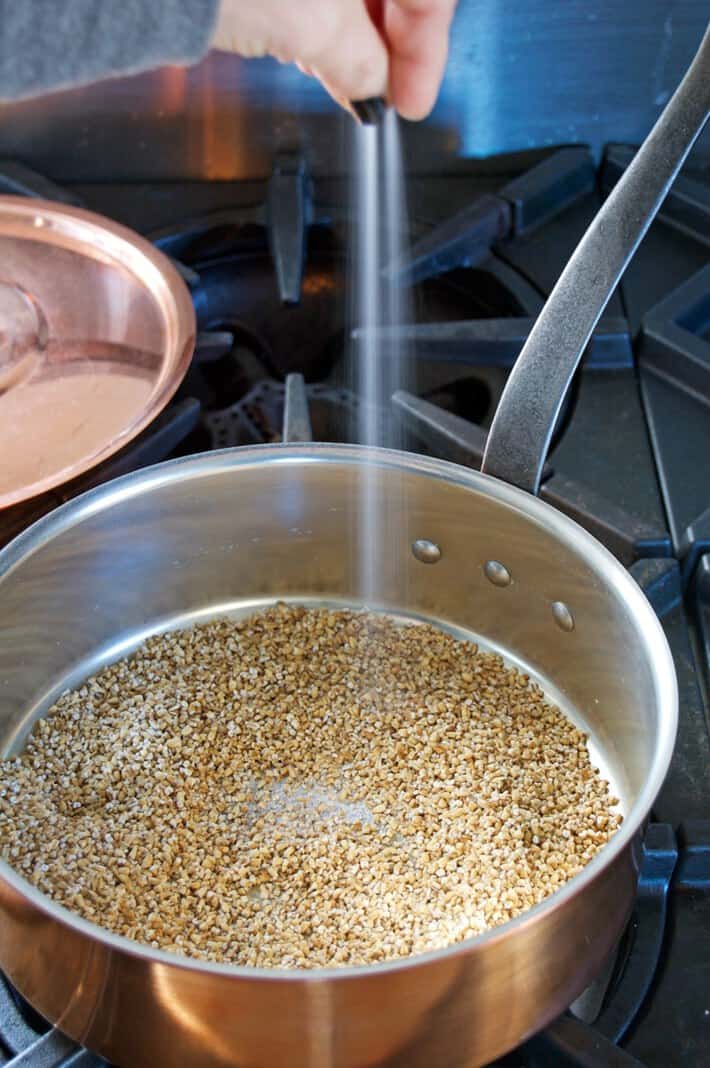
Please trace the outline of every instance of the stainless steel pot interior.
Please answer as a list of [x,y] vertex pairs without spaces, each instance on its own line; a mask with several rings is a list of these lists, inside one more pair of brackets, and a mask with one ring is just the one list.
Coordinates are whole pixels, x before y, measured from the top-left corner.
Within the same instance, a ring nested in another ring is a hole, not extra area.
[[[0,961],[29,999],[70,1033],[111,1054],[141,1055],[130,1035],[113,1033],[139,990],[144,990],[141,1012],[152,1029],[175,1021],[175,1005],[189,1003],[201,1025],[201,1050],[212,1049],[210,1064],[314,1064],[302,1052],[310,1010],[289,1031],[291,1059],[270,1048],[263,1027],[245,1055],[243,1015],[228,1022],[213,1011],[235,980],[251,990],[258,979],[265,997],[279,979],[301,990],[315,983],[400,975],[401,982],[421,965],[440,967],[471,956],[470,983],[455,997],[457,1021],[492,997],[502,979],[520,994],[518,1008],[489,1035],[478,1026],[476,1045],[466,1024],[466,1060],[456,1059],[457,1040],[451,1039],[451,1064],[480,1064],[516,1042],[574,998],[617,935],[633,892],[632,841],[662,782],[672,753],[676,726],[676,689],[672,660],[661,629],[642,593],[620,565],[580,527],[519,489],[444,462],[399,453],[377,452],[369,465],[357,446],[264,446],[182,459],[121,479],[72,502],[34,526],[0,554],[0,743],[5,754],[20,748],[30,725],[62,690],[110,659],[124,654],[149,633],[227,612],[242,612],[279,598],[357,605],[362,530],[358,508],[364,477],[374,479],[373,538],[382,563],[379,607],[405,616],[426,618],[490,644],[524,667],[590,731],[598,757],[620,793],[625,824],[591,865],[554,896],[516,921],[453,949],[379,967],[277,973],[190,962],[110,935],[50,902],[5,864],[0,864]],[[36,962],[38,946],[62,944],[67,959],[53,965],[54,979]],[[419,561],[410,548],[418,537],[438,543],[442,558],[434,565]],[[346,1043],[326,1064],[396,1063],[362,1058]],[[512,579],[506,587],[490,582],[484,565],[492,560],[504,565]],[[354,1028],[364,1005],[375,1027],[378,1008],[367,997],[345,1012]],[[102,961],[100,991],[86,980],[87,954]],[[538,966],[553,930],[556,941],[553,971]],[[601,917],[589,903],[602,886],[605,914]],[[561,627],[561,602],[575,621],[572,631]],[[537,985],[536,1007],[521,995]],[[504,945],[521,941],[506,963]],[[493,953],[497,978],[483,966]],[[156,996],[157,976],[170,998]],[[113,992],[112,1008],[106,1008],[106,982]],[[160,1048],[161,1063],[188,1063],[172,1059]],[[379,1020],[382,1036],[395,1025]],[[28,924],[35,932],[29,949]]]
[[[148,633],[227,611],[239,611],[280,598],[358,603],[360,547],[359,482],[368,475],[357,449],[310,448],[252,449],[166,465],[91,495],[32,529],[7,552],[0,587],[6,625],[0,660],[3,700],[0,721],[5,752],[20,746],[29,725],[66,686],[129,649]],[[381,454],[374,478],[378,500],[372,537],[382,562],[380,606],[404,615],[436,619],[496,648],[543,680],[546,689],[587,726],[633,822],[633,808],[640,800],[646,808],[659,787],[672,744],[672,724],[658,720],[656,711],[670,667],[663,637],[647,604],[617,563],[577,527],[547,507],[507,486],[435,461]],[[418,536],[437,542],[443,554],[435,566],[420,563],[409,548]],[[513,579],[507,588],[486,578],[484,565],[491,560],[503,563]],[[575,622],[572,633],[560,628],[558,604],[566,605]],[[41,602],[42,630],[33,625]]]
[[[499,650],[546,682],[544,687],[586,724],[630,814],[635,803],[656,796],[674,740],[655,711],[672,670],[663,633],[641,593],[619,564],[583,530],[547,506],[512,487],[443,462],[395,453],[378,452],[376,466],[362,465],[365,449],[313,445],[246,449],[174,462],[114,483],[57,512],[23,535],[3,554],[0,584],[4,621],[0,671],[3,697],[0,722],[5,753],[21,745],[29,725],[67,685],[135,646],[147,634],[227,611],[241,611],[281,598],[360,604],[361,539],[371,537],[380,561],[378,607],[404,615],[437,620]],[[372,479],[376,495],[372,529],[363,530],[359,504],[364,479]],[[410,548],[418,537],[436,542],[443,555],[436,565],[420,563]],[[512,578],[508,587],[491,582],[484,568],[488,561],[502,562]],[[566,631],[561,605],[567,606],[575,629]],[[42,630],[35,626],[41,602]]]

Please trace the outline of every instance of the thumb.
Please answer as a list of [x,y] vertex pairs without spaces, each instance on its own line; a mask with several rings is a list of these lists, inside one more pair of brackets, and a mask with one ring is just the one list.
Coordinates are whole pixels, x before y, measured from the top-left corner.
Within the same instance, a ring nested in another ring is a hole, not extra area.
[[318,38],[318,45],[314,53],[310,54],[305,62],[314,75],[319,79],[333,98],[340,104],[386,95],[389,71],[389,59],[387,49],[362,0],[352,0],[347,3],[333,4],[333,9],[341,9],[341,17],[336,21],[332,32]]
[[384,95],[388,84],[388,52],[368,7],[371,3],[373,15],[377,10],[377,0],[317,0],[221,0],[213,40],[214,47],[250,56],[270,55],[283,62],[296,62],[300,68],[316,76],[339,103],[347,105],[349,101]]

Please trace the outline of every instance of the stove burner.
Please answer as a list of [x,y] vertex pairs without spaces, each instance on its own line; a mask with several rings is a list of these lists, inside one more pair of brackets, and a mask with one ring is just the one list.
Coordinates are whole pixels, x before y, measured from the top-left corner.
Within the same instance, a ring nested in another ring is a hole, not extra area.
[[[313,441],[346,442],[351,440],[363,403],[353,391],[319,384],[306,384],[302,375],[290,374],[284,384],[268,379],[263,380],[246,394],[240,401],[225,409],[207,412],[204,417],[212,449],[284,441]],[[387,442],[389,414],[380,409],[377,413],[379,425],[379,440]]]
[[[680,693],[680,729],[674,759],[645,838],[637,903],[618,952],[569,1012],[497,1064],[497,1068],[603,1068],[633,1066],[693,1068],[708,1061],[707,992],[710,987],[710,823],[707,819],[710,773],[708,738],[710,673],[710,498],[703,458],[710,448],[710,275],[706,260],[710,229],[710,184],[686,173],[678,180],[597,328],[563,413],[544,475],[542,497],[583,524],[627,565],[655,608],[676,659]],[[201,449],[268,441],[351,441],[360,401],[349,387],[344,282],[348,190],[336,179],[311,181],[300,157],[279,157],[269,182],[146,187],[164,225],[151,236],[174,260],[192,291],[200,332],[193,365],[174,404],[132,446],[70,487],[2,515],[0,540],[11,537],[65,498],[147,463]],[[533,162],[514,158],[481,162],[461,174],[411,179],[411,252],[398,277],[412,287],[417,320],[400,328],[410,353],[410,382],[380,417],[385,427],[400,420],[410,448],[479,467],[488,428],[509,370],[545,298],[600,202],[592,159],[585,148],[566,148]],[[103,1062],[46,1025],[0,980],[0,1048],[0,1063],[97,1067]],[[88,205],[129,224],[149,215],[132,188],[101,185],[81,190]],[[15,164],[0,166],[0,189],[77,203],[80,198]],[[599,176],[602,192],[609,190],[633,155],[624,145],[610,147]],[[376,338],[383,359],[388,358],[394,334],[384,329]]]

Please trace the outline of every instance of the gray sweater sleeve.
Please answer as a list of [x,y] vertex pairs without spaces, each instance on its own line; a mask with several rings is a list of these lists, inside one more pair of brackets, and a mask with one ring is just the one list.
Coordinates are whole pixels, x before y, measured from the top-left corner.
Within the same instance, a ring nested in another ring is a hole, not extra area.
[[0,0],[0,99],[19,99],[62,88],[81,85],[114,75],[134,73],[167,64],[189,64],[199,61],[208,50],[219,0]]

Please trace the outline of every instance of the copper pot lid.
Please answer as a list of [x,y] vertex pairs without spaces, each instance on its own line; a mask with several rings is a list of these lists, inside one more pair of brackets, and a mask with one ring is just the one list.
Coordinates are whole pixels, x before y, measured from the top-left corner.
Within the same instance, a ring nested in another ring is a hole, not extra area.
[[195,315],[188,289],[167,257],[129,229],[88,211],[46,201],[0,196],[0,508],[26,500],[72,479],[114,454],[145,428],[173,396],[189,366],[195,339]]

